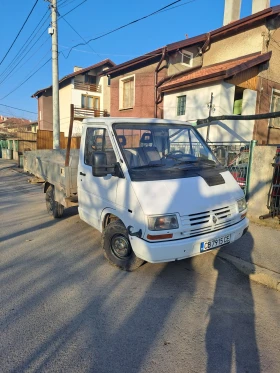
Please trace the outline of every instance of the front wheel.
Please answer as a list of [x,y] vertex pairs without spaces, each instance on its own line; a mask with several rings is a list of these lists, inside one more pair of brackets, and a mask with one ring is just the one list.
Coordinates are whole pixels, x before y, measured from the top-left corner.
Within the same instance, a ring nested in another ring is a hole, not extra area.
[[58,218],[62,217],[64,210],[64,206],[59,203],[60,202],[55,201],[54,192],[54,187],[53,185],[49,185],[46,191],[46,207],[49,215],[53,217],[54,218]]
[[111,264],[118,267],[123,270],[132,271],[136,269],[142,265],[144,261],[136,256],[131,247],[127,231],[125,227],[121,221],[117,220],[118,221],[113,221],[107,225],[102,235],[102,243],[103,253],[105,257],[109,262]]

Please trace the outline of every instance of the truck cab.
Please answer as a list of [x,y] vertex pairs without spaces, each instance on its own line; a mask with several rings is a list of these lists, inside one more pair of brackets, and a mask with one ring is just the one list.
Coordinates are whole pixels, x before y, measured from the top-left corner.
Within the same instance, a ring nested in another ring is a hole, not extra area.
[[102,246],[105,256],[110,263],[128,271],[136,269],[145,261],[154,263],[178,260],[201,254],[215,248],[221,247],[238,239],[247,231],[249,222],[246,217],[247,207],[243,192],[229,171],[220,164],[197,130],[191,125],[178,121],[155,119],[113,118],[89,118],[84,120],[79,157],[77,183],[80,218],[102,232]]

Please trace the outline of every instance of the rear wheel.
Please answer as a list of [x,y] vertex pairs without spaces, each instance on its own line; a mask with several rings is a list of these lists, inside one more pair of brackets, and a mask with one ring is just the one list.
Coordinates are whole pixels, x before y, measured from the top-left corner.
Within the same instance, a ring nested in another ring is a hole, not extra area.
[[102,244],[103,252],[105,257],[109,262],[111,264],[118,267],[123,270],[132,271],[136,269],[142,265],[144,261],[136,256],[133,251],[131,246],[126,228],[120,220],[116,220],[118,221],[113,221],[107,225],[102,235]]
[[55,201],[54,194],[54,187],[53,185],[49,185],[46,191],[46,207],[49,215],[53,217],[54,218],[58,218],[62,217],[64,210],[64,206],[59,203],[60,202]]

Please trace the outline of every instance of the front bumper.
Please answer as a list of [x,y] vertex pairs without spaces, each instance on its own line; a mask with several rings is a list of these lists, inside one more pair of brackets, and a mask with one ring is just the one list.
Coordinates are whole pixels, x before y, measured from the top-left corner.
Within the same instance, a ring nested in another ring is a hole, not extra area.
[[203,235],[177,240],[173,240],[157,242],[148,242],[136,237],[130,237],[130,241],[134,252],[136,256],[148,262],[154,263],[161,262],[165,262],[179,260],[201,254],[200,247],[201,242],[207,241],[231,234],[231,243],[240,238],[249,225],[249,220],[245,217],[243,220],[236,224],[227,228],[222,229],[218,231]]

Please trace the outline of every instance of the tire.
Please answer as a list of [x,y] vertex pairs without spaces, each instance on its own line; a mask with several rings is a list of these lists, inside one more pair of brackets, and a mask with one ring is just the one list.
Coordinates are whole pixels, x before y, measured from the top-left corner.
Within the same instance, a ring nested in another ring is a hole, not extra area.
[[145,261],[136,256],[131,247],[127,231],[124,225],[119,219],[108,224],[104,230],[102,236],[102,244],[103,254],[110,264],[118,267],[123,270],[127,271],[131,271],[135,270],[141,266]]
[[60,218],[63,216],[64,210],[64,206],[59,203],[60,202],[55,201],[54,194],[54,187],[53,185],[49,185],[46,191],[46,206],[48,214],[54,218]]

